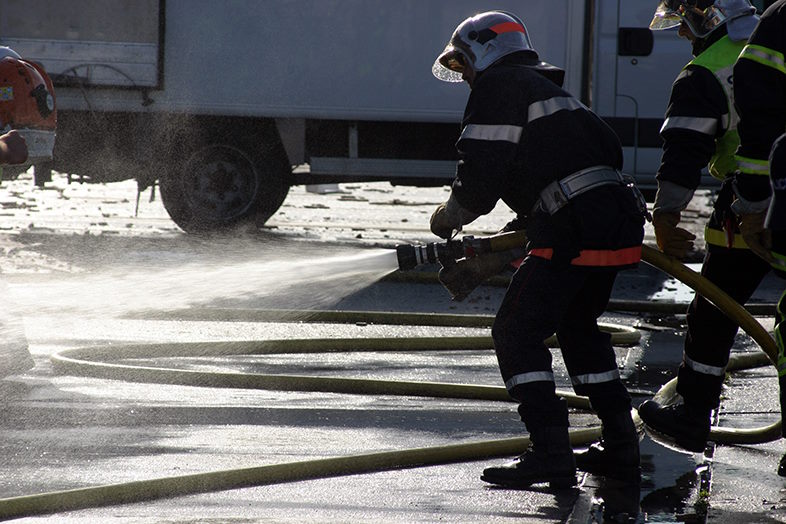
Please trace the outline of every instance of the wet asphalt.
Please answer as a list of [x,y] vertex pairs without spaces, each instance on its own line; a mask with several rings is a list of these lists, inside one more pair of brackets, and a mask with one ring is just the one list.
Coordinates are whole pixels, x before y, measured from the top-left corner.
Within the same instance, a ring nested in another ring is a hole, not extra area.
[[[147,190],[136,203],[136,184],[78,185],[56,176],[46,189],[35,188],[25,176],[2,184],[0,242],[5,290],[4,344],[0,346],[0,361],[7,367],[31,354],[35,367],[0,381],[0,496],[5,498],[172,477],[216,471],[517,437],[524,433],[512,403],[378,394],[366,395],[309,391],[258,390],[141,383],[58,373],[49,358],[55,353],[77,347],[117,347],[128,344],[329,338],[486,336],[486,328],[311,322],[304,315],[287,322],[254,322],[240,313],[266,309],[420,312],[492,316],[505,289],[498,284],[481,287],[462,303],[453,302],[433,277],[436,268],[424,267],[416,279],[385,278],[386,267],[370,268],[339,278],[336,259],[406,243],[434,241],[426,226],[433,207],[448,196],[444,188],[394,188],[386,184],[346,184],[325,195],[294,187],[282,208],[261,231],[240,231],[234,238],[188,238],[169,221],[158,199]],[[552,491],[542,486],[526,490],[493,489],[478,478],[483,468],[506,460],[497,458],[241,488],[43,514],[19,522],[600,522],[629,514],[632,522],[781,522],[786,520],[782,479],[775,473],[783,442],[744,446],[710,445],[703,455],[670,450],[645,435],[642,441],[643,480],[640,486],[618,485],[583,473],[574,489]],[[188,358],[156,357],[135,362],[139,365],[213,372],[283,374],[500,385],[493,351],[487,348],[467,351],[404,351]],[[673,377],[681,357],[685,323],[680,310],[690,300],[691,292],[659,271],[646,265],[619,275],[613,300],[678,302],[672,313],[652,313],[610,309],[602,320],[640,329],[640,343],[618,349],[618,363],[637,404]],[[774,370],[768,367],[730,374],[716,422],[723,427],[755,427],[778,420],[777,383]],[[493,233],[511,216],[499,208],[466,231],[476,235]],[[709,195],[698,194],[685,216],[687,223],[699,231],[708,211]],[[777,300],[782,284],[775,278],[766,280],[752,301],[767,304]],[[596,425],[593,414],[576,409],[570,416],[573,428]],[[553,358],[560,389],[571,389],[557,350]],[[740,334],[733,352],[758,352],[750,339]],[[773,324],[766,314],[757,319],[769,329]],[[702,258],[699,244],[692,268]]]

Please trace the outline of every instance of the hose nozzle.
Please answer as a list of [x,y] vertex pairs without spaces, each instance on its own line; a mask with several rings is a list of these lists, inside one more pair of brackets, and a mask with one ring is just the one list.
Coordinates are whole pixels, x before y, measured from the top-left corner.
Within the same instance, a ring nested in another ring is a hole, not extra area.
[[464,257],[472,257],[484,253],[498,252],[515,249],[522,250],[526,240],[526,232],[522,230],[503,233],[488,237],[465,236],[460,240],[451,240],[439,243],[435,242],[422,245],[403,244],[396,246],[397,258],[400,270],[406,271],[411,270],[420,265],[428,263],[441,263],[444,267]]
[[461,241],[448,241],[441,243],[434,242],[423,245],[418,245],[404,244],[396,246],[397,258],[400,270],[405,271],[411,270],[420,265],[430,263],[445,263],[449,260],[454,261],[459,258],[463,257],[463,247]]

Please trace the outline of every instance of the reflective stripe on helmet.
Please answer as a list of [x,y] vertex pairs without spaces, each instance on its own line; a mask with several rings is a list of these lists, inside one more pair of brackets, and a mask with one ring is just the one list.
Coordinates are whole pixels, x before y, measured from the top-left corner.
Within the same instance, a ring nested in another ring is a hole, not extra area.
[[514,143],[518,143],[522,134],[523,128],[519,126],[507,125],[493,125],[469,124],[463,129],[459,140],[465,139],[469,139],[493,141],[506,141]]
[[553,372],[545,371],[534,371],[515,375],[505,382],[505,387],[509,390],[518,385],[536,382],[554,382],[554,377]]
[[526,33],[525,28],[521,24],[514,22],[504,22],[490,27],[491,30],[497,34],[500,34],[510,32],[519,32]]

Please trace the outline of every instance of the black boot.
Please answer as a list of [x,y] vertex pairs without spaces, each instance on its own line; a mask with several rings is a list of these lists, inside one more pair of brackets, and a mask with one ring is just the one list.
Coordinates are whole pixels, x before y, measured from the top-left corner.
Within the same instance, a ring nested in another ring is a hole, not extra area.
[[704,452],[710,432],[712,410],[702,408],[689,404],[678,404],[663,406],[652,400],[647,400],[638,409],[639,415],[646,425],[656,432],[674,439],[676,444],[682,448],[694,452]]
[[782,477],[786,477],[786,454],[784,454],[784,455],[780,460],[779,466],[777,471],[778,475]]
[[530,431],[532,446],[516,460],[500,466],[486,468],[483,472],[481,479],[489,483],[507,487],[519,488],[541,483],[548,483],[551,488],[566,488],[576,485],[576,467],[569,439],[568,426],[553,426]]
[[578,469],[597,475],[636,484],[640,483],[641,475],[639,445],[639,436],[629,411],[604,416],[602,420],[602,432],[601,441],[590,446],[588,450],[575,453],[575,460]]

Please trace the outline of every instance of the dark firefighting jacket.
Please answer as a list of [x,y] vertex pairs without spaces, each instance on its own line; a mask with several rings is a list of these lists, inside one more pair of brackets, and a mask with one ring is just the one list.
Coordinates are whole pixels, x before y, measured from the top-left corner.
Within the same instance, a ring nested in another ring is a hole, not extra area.
[[535,208],[542,190],[550,183],[596,165],[619,169],[622,165],[622,151],[618,138],[606,124],[571,95],[530,67],[516,55],[510,55],[477,77],[465,110],[462,133],[457,145],[460,159],[452,189],[453,195],[462,207],[477,214],[488,214],[500,199],[521,218],[526,218],[529,254],[576,265],[620,267],[636,264],[640,258],[644,220],[630,188],[621,184],[598,187],[576,197],[553,215]]
[[[786,53],[786,1],[778,1],[765,11],[748,43],[744,48],[734,69],[735,83],[735,101],[740,117],[739,130],[741,141],[736,157],[739,172],[737,176],[740,196],[750,201],[766,200],[770,196],[769,164],[768,160],[773,143],[786,129],[786,64],[784,60]],[[786,186],[786,181],[773,179],[773,187]],[[772,225],[780,229],[786,228],[786,224]],[[783,218],[786,213],[778,213]]]
[[702,169],[707,167],[712,176],[722,181],[726,181],[715,204],[715,211],[705,229],[705,241],[710,244],[742,248],[747,247],[738,231],[730,209],[734,194],[730,177],[737,167],[733,157],[740,141],[737,130],[738,118],[734,105],[733,84],[733,67],[744,45],[744,41],[734,42],[726,35],[724,27],[709,36],[702,50],[682,71],[673,84],[661,134],[664,141],[662,159],[656,178],[660,182],[668,181],[692,191],[699,187]]

